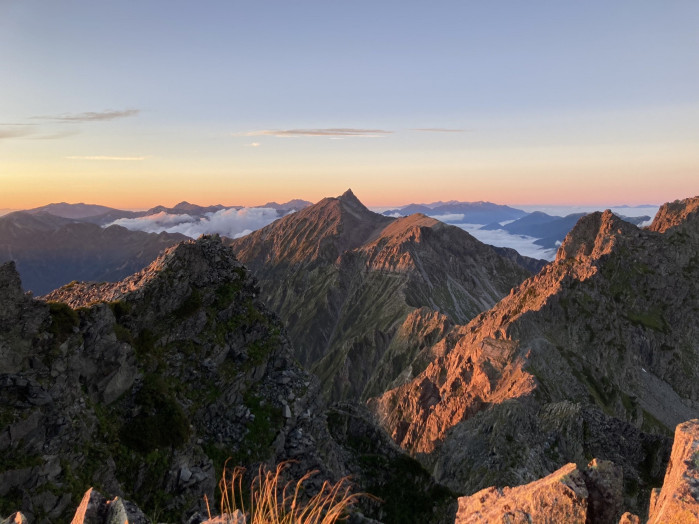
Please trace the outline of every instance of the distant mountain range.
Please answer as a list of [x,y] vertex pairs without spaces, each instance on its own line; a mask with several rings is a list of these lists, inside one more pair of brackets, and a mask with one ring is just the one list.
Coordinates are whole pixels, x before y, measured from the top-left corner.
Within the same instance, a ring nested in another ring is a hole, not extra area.
[[111,281],[118,280],[139,270],[155,259],[162,250],[186,239],[185,235],[166,233],[155,234],[129,230],[119,226],[106,227],[72,218],[65,218],[40,212],[29,213],[20,211],[0,217],[0,263],[14,260],[27,289],[41,295],[74,280]]
[[462,223],[485,224],[515,220],[528,214],[524,211],[507,206],[482,201],[474,202],[463,202],[455,201],[443,202],[442,201],[429,204],[411,204],[395,209],[387,210],[382,213],[387,216],[406,216],[416,213],[422,213],[429,216],[440,217],[441,221],[448,223]]
[[[56,203],[24,211],[16,211],[0,217],[0,263],[11,260],[15,261],[26,288],[39,296],[74,280],[103,281],[115,281],[127,276],[149,264],[162,250],[188,238],[182,233],[153,233],[128,229],[119,225],[105,226],[119,219],[147,218],[162,213],[199,218],[227,209],[241,210],[241,206],[226,207],[219,205],[205,207],[183,202],[173,207],[157,206],[146,211],[126,211],[99,205]],[[293,210],[308,206],[310,202],[295,200],[283,204],[271,203],[261,207],[277,210],[266,223]]]
[[[559,245],[578,220],[587,213],[574,213],[562,217],[548,214],[540,211],[528,212],[508,206],[485,202],[463,202],[455,201],[443,202],[439,201],[429,204],[412,204],[382,212],[388,216],[403,216],[414,213],[422,213],[450,224],[484,224],[480,229],[486,231],[503,230],[510,234],[531,237],[535,239],[535,244],[547,249],[554,249]],[[650,216],[628,217],[618,215],[623,219],[636,225],[651,220]],[[630,208],[630,206],[619,206],[623,208]]]
[[[79,203],[75,204],[61,203],[54,203],[32,209],[26,210],[27,213],[36,214],[48,214],[64,218],[70,218],[102,225],[106,225],[123,218],[136,218],[150,216],[160,213],[165,213],[173,215],[189,215],[193,217],[202,217],[210,213],[215,213],[222,210],[230,209],[239,210],[245,206],[226,206],[219,204],[208,206],[201,206],[184,201],[172,207],[159,205],[144,211],[129,211],[98,205]],[[275,209],[280,217],[291,211],[299,210],[313,203],[298,198],[282,204],[271,202],[261,206],[253,206],[253,208],[268,208]]]

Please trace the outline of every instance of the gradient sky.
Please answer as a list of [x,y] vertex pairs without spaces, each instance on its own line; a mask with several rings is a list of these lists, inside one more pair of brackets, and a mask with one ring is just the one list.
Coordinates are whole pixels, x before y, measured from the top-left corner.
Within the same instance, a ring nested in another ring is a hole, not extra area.
[[0,208],[25,208],[58,201],[99,203],[127,209],[187,201],[203,204],[254,205],[300,197],[313,201],[352,189],[368,205],[379,206],[453,199],[519,204],[625,204],[656,203],[699,194],[699,1],[423,1],[188,1],[0,0]]

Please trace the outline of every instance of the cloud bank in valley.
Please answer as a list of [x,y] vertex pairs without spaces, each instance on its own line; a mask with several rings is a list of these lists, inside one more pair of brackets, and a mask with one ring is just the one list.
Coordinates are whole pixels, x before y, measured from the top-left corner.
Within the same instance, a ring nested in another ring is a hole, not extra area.
[[180,233],[190,237],[196,238],[203,234],[218,234],[231,238],[238,238],[267,225],[279,218],[277,211],[271,208],[228,208],[199,217],[186,214],[171,214],[164,212],[131,219],[125,218],[119,219],[108,225],[119,225],[128,229],[156,233],[164,232],[175,233]]
[[482,225],[461,223],[454,225],[463,229],[482,242],[488,244],[499,247],[507,247],[515,249],[522,255],[538,259],[553,260],[556,254],[556,249],[547,249],[535,244],[536,238],[522,235],[513,235],[504,230],[481,230]]

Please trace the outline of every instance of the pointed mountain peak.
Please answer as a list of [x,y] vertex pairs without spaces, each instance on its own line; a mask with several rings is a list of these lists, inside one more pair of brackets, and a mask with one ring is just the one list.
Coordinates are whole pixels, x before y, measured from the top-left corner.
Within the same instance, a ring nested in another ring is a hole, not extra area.
[[556,261],[575,258],[588,257],[595,259],[610,252],[619,239],[625,234],[637,231],[637,227],[615,216],[609,209],[603,212],[594,212],[580,218],[574,227],[565,238],[557,253]]
[[378,214],[368,209],[354,194],[350,188],[345,193],[333,200],[334,200],[340,203],[340,207],[343,211],[353,215],[358,219],[363,220],[374,220]]
[[660,208],[648,229],[654,231],[662,233],[673,227],[685,222],[691,217],[695,217],[699,215],[699,196],[694,197],[663,204]]
[[366,208],[358,198],[357,198],[350,188],[348,190],[337,198],[340,202],[354,206],[360,206],[366,209]]
[[342,195],[338,197],[341,200],[350,201],[359,201],[351,189],[352,188],[348,188]]

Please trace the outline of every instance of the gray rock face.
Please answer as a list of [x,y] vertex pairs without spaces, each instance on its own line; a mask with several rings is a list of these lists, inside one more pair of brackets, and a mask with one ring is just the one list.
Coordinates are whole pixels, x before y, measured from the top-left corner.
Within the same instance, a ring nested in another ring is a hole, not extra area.
[[[186,519],[187,513],[202,509],[204,493],[212,500],[218,469],[229,456],[238,464],[282,460],[297,442],[294,431],[308,419],[315,420],[318,431],[324,431],[324,418],[316,402],[317,384],[294,363],[283,327],[258,299],[259,293],[250,275],[218,237],[204,237],[172,247],[149,267],[121,282],[101,284],[76,283],[57,290],[41,302],[24,294],[13,263],[0,266],[0,458],[0,508],[21,509],[34,523],[63,520],[77,505],[84,489],[91,486],[112,497],[126,497],[151,513],[156,507],[162,518]],[[300,470],[318,466],[327,478],[335,475],[323,453],[334,454],[333,445],[317,446],[316,434],[308,433],[298,454]],[[110,504],[111,511],[122,514],[122,502]]]

